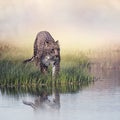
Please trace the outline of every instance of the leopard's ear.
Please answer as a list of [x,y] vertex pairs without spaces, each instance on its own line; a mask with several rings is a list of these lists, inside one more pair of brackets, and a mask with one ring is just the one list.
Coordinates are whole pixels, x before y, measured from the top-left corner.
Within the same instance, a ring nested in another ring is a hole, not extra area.
[[59,40],[57,40],[56,43],[59,44]]

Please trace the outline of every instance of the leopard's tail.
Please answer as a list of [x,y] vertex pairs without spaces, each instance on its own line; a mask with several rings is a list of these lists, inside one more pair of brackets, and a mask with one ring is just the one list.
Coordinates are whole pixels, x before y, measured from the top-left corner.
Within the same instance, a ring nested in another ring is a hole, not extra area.
[[32,58],[24,60],[23,63],[25,64],[29,62],[33,62],[34,60],[34,55]]
[[25,64],[29,62],[33,62],[35,59],[35,57],[37,53],[37,37],[35,40],[34,46],[34,50],[32,58],[24,60],[23,63]]

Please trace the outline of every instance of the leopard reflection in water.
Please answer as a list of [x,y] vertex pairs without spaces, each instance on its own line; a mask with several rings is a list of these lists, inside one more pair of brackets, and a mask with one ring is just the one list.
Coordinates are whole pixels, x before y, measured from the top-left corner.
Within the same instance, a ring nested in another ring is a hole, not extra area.
[[54,89],[52,92],[52,96],[53,96],[51,100],[50,98],[49,100],[48,95],[46,91],[42,92],[42,94],[35,97],[34,102],[23,100],[23,103],[26,105],[30,106],[36,111],[41,110],[45,110],[50,109],[59,110],[60,108],[60,97],[59,90],[58,89]]

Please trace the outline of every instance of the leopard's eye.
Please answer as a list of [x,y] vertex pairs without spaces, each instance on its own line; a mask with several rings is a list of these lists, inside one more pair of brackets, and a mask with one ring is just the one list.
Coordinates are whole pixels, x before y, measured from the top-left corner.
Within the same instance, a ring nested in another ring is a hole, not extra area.
[[54,51],[54,49],[53,49],[50,51]]
[[51,53],[55,52],[54,51],[54,49],[51,49]]
[[60,51],[60,48],[56,49],[59,51]]

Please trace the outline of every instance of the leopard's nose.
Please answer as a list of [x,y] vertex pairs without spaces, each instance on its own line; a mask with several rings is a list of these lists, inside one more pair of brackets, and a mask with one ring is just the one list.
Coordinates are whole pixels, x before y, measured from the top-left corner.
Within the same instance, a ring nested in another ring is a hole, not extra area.
[[60,55],[55,55],[56,58],[60,57],[58,56]]

